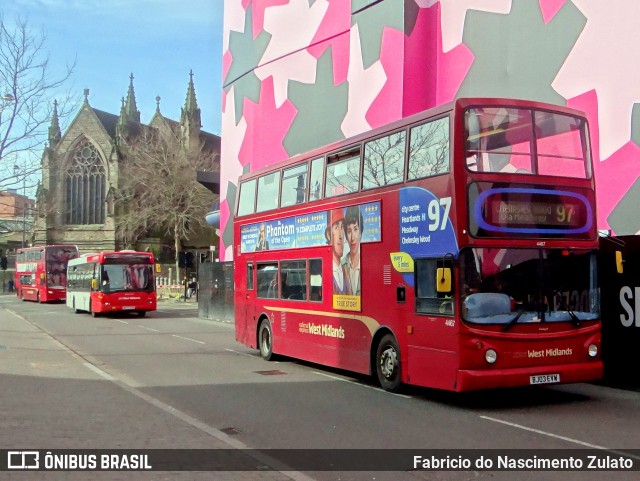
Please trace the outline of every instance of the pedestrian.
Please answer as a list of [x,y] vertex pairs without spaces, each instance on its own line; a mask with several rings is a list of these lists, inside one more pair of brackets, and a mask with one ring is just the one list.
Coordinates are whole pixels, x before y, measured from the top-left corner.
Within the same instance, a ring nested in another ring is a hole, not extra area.
[[188,285],[187,298],[190,298],[197,293],[197,281],[195,277],[193,277],[191,282]]
[[15,285],[13,280],[11,278],[8,282],[8,292],[10,293],[14,292],[14,285]]

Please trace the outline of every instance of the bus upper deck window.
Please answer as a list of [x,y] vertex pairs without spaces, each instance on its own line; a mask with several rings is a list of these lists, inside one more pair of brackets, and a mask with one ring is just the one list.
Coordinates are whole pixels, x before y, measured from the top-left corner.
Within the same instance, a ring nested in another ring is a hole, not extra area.
[[284,170],[283,174],[281,198],[281,207],[285,207],[305,203],[307,198],[307,185],[308,163],[303,164]]
[[328,156],[328,164],[326,169],[325,192],[325,197],[332,197],[353,192],[357,192],[360,184],[360,148],[358,148]]
[[449,159],[450,155],[449,140],[449,117],[443,117],[412,128],[410,131],[410,139],[408,169],[408,179],[411,180],[429,177],[449,172]]
[[240,193],[237,212],[239,216],[250,214],[255,212],[256,184],[256,180],[252,179],[241,184],[240,189]]
[[324,170],[324,157],[314,159],[311,163],[311,169],[309,193],[309,200],[312,201],[320,199],[322,195],[322,190]]
[[278,203],[280,186],[280,170],[260,177],[258,180],[257,199],[256,212],[260,212],[274,209],[278,207]]

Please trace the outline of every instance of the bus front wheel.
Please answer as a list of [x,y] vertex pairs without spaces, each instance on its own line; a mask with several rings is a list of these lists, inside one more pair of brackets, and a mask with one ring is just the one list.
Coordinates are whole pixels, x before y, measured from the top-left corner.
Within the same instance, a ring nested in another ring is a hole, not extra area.
[[399,346],[394,336],[390,334],[386,334],[381,340],[377,347],[376,354],[376,372],[379,383],[384,390],[391,392],[396,392],[400,389],[401,383],[401,366]]
[[267,319],[263,319],[260,325],[258,335],[258,344],[261,356],[264,360],[268,361],[273,358],[272,331],[269,320]]

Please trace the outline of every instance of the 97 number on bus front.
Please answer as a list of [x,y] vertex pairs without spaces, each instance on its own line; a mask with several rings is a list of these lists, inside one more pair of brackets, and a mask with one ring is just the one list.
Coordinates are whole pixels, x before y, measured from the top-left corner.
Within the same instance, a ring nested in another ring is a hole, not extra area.
[[[429,226],[429,231],[445,230],[451,204],[451,198],[449,197],[438,199],[434,199],[430,201],[427,210],[427,214],[430,221]],[[441,217],[441,208],[444,208],[444,213]]]
[[556,217],[558,222],[562,224],[570,224],[572,220],[574,213],[574,207],[569,205],[568,206],[562,205],[558,205],[556,209]]

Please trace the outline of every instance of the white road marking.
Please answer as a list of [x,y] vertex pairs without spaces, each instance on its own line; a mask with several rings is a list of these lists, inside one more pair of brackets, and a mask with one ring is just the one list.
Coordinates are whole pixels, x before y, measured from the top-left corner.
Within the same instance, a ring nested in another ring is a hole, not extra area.
[[533,428],[487,416],[481,416],[479,418],[502,424],[516,428],[535,433],[547,436],[580,445],[589,448],[601,450],[626,457],[640,460],[640,456],[635,455],[619,450],[609,448],[602,446],[589,443],[575,439],[540,430]]
[[258,357],[253,354],[250,354],[242,352],[237,351],[232,349],[227,348],[225,350],[236,354],[245,356],[247,357],[256,358]]
[[362,387],[389,394],[407,399],[412,399],[412,397],[406,395],[388,392],[383,389],[377,387],[359,383],[351,380],[347,378],[344,378],[316,371],[310,371],[313,373],[322,376],[330,378],[336,380],[346,382]]
[[116,319],[116,321],[121,323],[124,324],[129,324],[129,322],[128,321],[120,320]]
[[524,430],[566,441],[576,444],[584,446],[589,448],[605,450],[610,450],[609,448],[602,446],[596,445],[571,438],[551,433],[533,428],[510,422],[486,416],[479,416],[480,418]]
[[100,369],[91,363],[85,362],[84,365],[89,369],[104,378],[111,381],[115,381],[116,378],[113,377],[104,371]]
[[140,328],[155,332],[160,332],[159,330],[147,327],[142,325],[138,325],[139,328],[140,326]]
[[171,335],[174,337],[190,341],[195,342],[201,344],[205,344],[205,342],[200,341],[196,340],[181,336],[177,335],[173,334],[175,335]]

